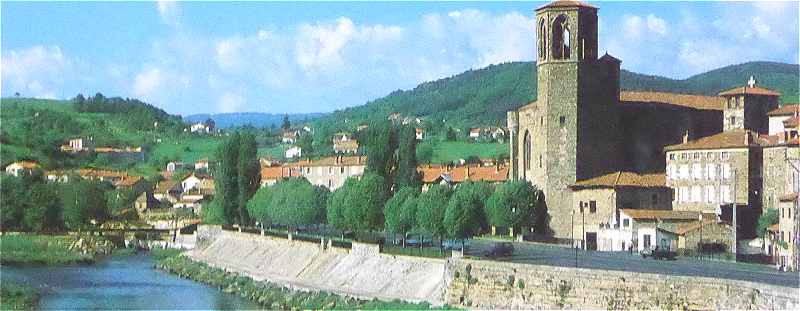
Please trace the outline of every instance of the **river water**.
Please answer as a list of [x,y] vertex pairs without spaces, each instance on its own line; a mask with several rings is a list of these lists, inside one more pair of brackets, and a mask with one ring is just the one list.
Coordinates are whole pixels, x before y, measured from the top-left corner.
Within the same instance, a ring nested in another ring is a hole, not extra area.
[[154,260],[147,254],[116,256],[100,260],[93,265],[79,266],[21,267],[3,266],[0,275],[2,282],[11,281],[31,286],[37,288],[41,294],[40,309],[56,310],[93,309],[98,310],[121,309],[160,309],[224,310],[243,309],[258,309],[257,305],[236,295],[222,292],[212,287],[178,277],[154,268]]

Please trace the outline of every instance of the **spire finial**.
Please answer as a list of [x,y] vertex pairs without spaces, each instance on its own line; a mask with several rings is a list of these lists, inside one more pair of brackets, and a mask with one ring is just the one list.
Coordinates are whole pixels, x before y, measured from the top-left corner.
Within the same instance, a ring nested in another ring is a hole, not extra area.
[[756,83],[757,85],[757,80],[755,79],[753,75],[752,74],[747,82],[747,85],[751,88],[755,87]]

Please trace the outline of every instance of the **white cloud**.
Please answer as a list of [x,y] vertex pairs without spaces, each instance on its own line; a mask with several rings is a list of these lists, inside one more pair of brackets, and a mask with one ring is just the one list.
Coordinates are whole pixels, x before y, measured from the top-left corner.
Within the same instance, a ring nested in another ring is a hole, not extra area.
[[659,18],[653,15],[654,14],[649,14],[646,19],[648,28],[650,31],[660,35],[665,35],[667,31],[667,25],[664,19]]
[[180,21],[181,11],[178,2],[173,0],[160,0],[155,3],[161,19],[165,24],[175,27],[180,26]]
[[296,44],[296,60],[299,65],[307,70],[330,65],[336,65],[341,63],[341,58],[340,51],[352,38],[356,30],[352,21],[347,18],[343,17],[338,19],[336,23],[332,24],[319,24],[313,25],[307,24],[301,25]]
[[133,91],[135,95],[148,100],[152,100],[157,97],[158,93],[165,81],[164,75],[160,68],[148,68],[136,75],[133,86]]
[[243,107],[245,103],[244,98],[240,95],[233,93],[226,92],[219,98],[218,103],[218,111],[224,113],[241,112]]
[[26,49],[3,52],[2,59],[2,73],[3,89],[21,93],[22,96],[49,98],[55,98],[57,93],[63,89],[64,78],[73,67],[72,61],[66,57],[59,46],[36,46]]

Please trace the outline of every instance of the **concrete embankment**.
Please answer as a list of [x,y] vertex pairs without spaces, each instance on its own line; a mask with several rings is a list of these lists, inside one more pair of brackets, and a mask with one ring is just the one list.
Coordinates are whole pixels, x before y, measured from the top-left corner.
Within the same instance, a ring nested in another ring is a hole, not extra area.
[[435,304],[442,304],[444,297],[445,261],[402,256],[380,254],[377,249],[369,245],[354,244],[352,250],[333,247],[324,247],[319,244],[301,241],[292,241],[260,235],[217,230],[213,237],[203,237],[208,241],[187,254],[192,258],[220,268],[245,274],[257,280],[264,280],[301,289],[319,290],[361,298],[378,298],[384,300],[398,299],[415,302],[425,301]]
[[457,258],[442,260],[381,254],[376,246],[354,243],[352,249],[325,247],[319,244],[221,230],[217,228],[198,230],[198,248],[188,253],[190,257],[216,267],[244,274],[258,280],[264,280],[301,289],[318,290],[361,298],[397,299],[416,302],[425,301],[435,305],[446,304],[460,307],[486,309],[554,309],[558,308],[659,309],[793,309],[800,307],[797,288],[723,279],[559,267]]

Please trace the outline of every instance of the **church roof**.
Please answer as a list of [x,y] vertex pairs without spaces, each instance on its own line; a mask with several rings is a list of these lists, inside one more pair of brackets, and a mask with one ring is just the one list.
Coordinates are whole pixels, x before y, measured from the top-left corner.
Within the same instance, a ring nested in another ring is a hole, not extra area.
[[661,187],[666,187],[666,179],[664,174],[639,174],[632,172],[619,171],[580,181],[570,187],[573,188],[607,188],[630,187],[652,188]]
[[753,95],[780,96],[781,94],[778,92],[764,88],[756,86],[751,87],[749,86],[743,86],[724,91],[719,93],[720,96],[739,95],[744,95],[746,94]]
[[703,110],[723,110],[725,102],[724,97],[671,93],[647,91],[622,91],[620,94],[620,100],[622,104],[648,103],[667,104]]
[[747,130],[732,130],[730,131],[726,131],[713,135],[705,137],[685,143],[667,146],[663,149],[667,151],[685,150],[714,149],[741,148],[769,144],[768,140],[758,135]]
[[581,7],[586,8],[597,9],[597,7],[593,6],[581,1],[565,0],[558,0],[549,3],[536,9],[538,11],[547,8],[573,7]]

